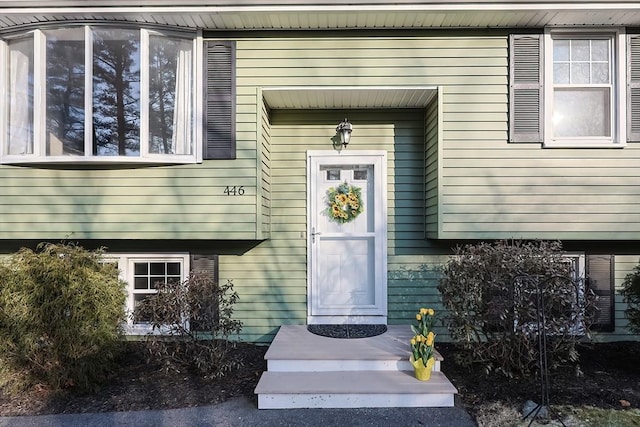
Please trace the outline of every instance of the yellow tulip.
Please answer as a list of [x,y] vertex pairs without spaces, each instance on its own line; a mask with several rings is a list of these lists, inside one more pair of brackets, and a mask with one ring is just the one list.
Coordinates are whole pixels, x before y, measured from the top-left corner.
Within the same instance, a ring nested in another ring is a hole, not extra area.
[[425,315],[428,314],[428,309],[424,308],[420,308],[420,313],[421,315]]
[[431,316],[434,316],[435,315],[435,311],[434,310],[430,308],[429,311],[429,313],[427,313]]
[[412,346],[415,346],[416,345],[416,341],[415,339],[411,339],[410,343],[411,343]]
[[432,332],[429,332],[429,333],[426,339],[426,343],[428,346],[432,346],[434,342],[435,336],[436,335]]
[[422,317],[420,314],[416,314],[416,319],[417,321],[421,321]]

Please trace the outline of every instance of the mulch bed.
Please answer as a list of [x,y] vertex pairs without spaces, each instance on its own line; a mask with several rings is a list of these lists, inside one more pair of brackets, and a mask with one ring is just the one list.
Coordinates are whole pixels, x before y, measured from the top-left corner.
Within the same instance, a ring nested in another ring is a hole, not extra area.
[[[580,355],[578,369],[574,368],[561,369],[549,373],[550,393],[550,404],[555,405],[584,405],[612,409],[640,408],[640,342],[613,342],[615,343],[581,344],[577,347]],[[479,369],[471,369],[459,366],[449,357],[455,350],[455,346],[448,344],[439,345],[439,350],[445,358],[441,369],[459,390],[459,395],[470,413],[474,415],[476,406],[499,401],[521,407],[527,399],[536,402],[541,402],[541,391],[540,382],[537,377],[530,380],[510,379],[496,374],[487,376]]]
[[[0,388],[0,416],[121,411],[187,407],[216,404],[238,396],[254,397],[253,391],[261,374],[267,368],[263,357],[268,347],[242,343],[232,352],[231,357],[244,361],[244,368],[233,372],[221,379],[204,379],[189,370],[165,372],[159,364],[147,364],[141,346],[130,342],[120,361],[121,367],[101,389],[92,394],[80,395],[70,390],[54,394],[42,386],[35,386],[23,392],[10,395]],[[580,345],[580,369],[583,375],[577,375],[573,368],[550,373],[551,388],[550,397],[552,405],[589,405],[597,407],[622,409],[627,401],[631,408],[640,408],[640,342]],[[472,415],[480,404],[499,401],[521,405],[527,400],[539,401],[540,387],[536,378],[530,381],[510,379],[497,375],[485,376],[481,370],[461,367],[454,362],[452,355],[457,349],[452,344],[439,344],[438,348],[445,358],[441,369],[458,389],[461,400]]]

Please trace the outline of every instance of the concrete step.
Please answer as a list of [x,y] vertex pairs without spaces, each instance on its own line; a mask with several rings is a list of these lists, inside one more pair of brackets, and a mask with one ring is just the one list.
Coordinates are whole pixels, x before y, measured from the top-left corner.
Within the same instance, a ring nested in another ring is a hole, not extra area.
[[430,381],[419,381],[408,371],[330,371],[325,372],[264,372],[254,392],[258,395],[258,409],[322,408],[394,407],[454,407],[454,395],[458,392],[442,372],[433,372]]
[[304,325],[286,325],[281,327],[265,356],[268,368],[263,374],[255,390],[258,397],[258,408],[263,409],[386,407],[449,407],[454,405],[455,388],[440,370],[441,357],[438,353],[435,368],[429,381],[419,381],[414,377],[413,368],[409,362],[411,331],[408,325],[389,325],[386,333],[371,338],[343,339],[323,337],[310,333]]
[[[413,368],[409,361],[410,354],[409,341],[412,336],[409,326],[403,325],[389,325],[386,333],[371,338],[342,339],[323,337],[310,333],[304,325],[282,325],[265,356],[268,371],[289,372],[350,371],[377,371],[381,370],[404,371],[412,371]],[[436,363],[434,367],[434,371],[440,371],[440,363],[443,359],[441,355],[436,352]]]

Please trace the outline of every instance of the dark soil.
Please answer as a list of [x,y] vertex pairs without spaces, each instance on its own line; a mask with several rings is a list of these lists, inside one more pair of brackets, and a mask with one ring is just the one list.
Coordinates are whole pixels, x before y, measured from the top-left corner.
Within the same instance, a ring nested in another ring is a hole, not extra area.
[[[577,346],[580,356],[578,366],[562,368],[549,373],[549,399],[551,405],[572,405],[581,406],[586,405],[599,408],[614,409],[640,408],[640,342],[614,342],[616,343],[581,344]],[[456,350],[454,346],[446,344],[439,349],[445,355],[442,370],[457,388],[465,406],[471,415],[475,416],[480,405],[498,401],[511,404],[520,409],[525,401],[530,400],[541,403],[541,384],[538,376],[529,380],[507,378],[496,374],[487,376],[480,369],[470,369],[459,366],[446,356]]]
[[[241,343],[231,354],[232,358],[244,361],[244,368],[233,372],[221,379],[204,379],[191,371],[165,372],[159,364],[147,364],[141,347],[133,342],[120,360],[120,368],[100,390],[92,394],[80,395],[71,390],[54,393],[41,386],[35,386],[23,392],[9,395],[5,390],[0,389],[0,416],[121,411],[187,407],[216,404],[232,398],[241,396],[254,397],[253,391],[262,372],[266,367],[263,357],[267,347]],[[551,389],[550,398],[552,405],[588,405],[604,408],[640,408],[640,342],[599,344],[579,347],[581,375],[576,375],[576,369],[565,369],[550,374]],[[456,351],[452,344],[440,344],[439,349],[444,356],[443,371],[459,390],[459,395],[467,409],[473,416],[478,405],[496,401],[508,402],[520,405],[526,400],[540,401],[540,387],[537,379],[530,381],[510,379],[497,375],[485,376],[481,370],[464,368],[456,365],[451,354]]]
[[251,396],[261,374],[267,368],[263,357],[268,347],[242,343],[230,351],[229,357],[244,363],[244,368],[233,371],[220,379],[212,378],[208,379],[188,369],[179,371],[163,369],[159,363],[147,363],[144,348],[140,342],[127,342],[125,351],[119,361],[120,367],[103,387],[91,394],[79,394],[71,390],[53,393],[42,386],[37,385],[21,393],[5,393],[0,388],[0,416],[37,415],[59,413],[85,413],[179,408],[217,404],[238,396]]

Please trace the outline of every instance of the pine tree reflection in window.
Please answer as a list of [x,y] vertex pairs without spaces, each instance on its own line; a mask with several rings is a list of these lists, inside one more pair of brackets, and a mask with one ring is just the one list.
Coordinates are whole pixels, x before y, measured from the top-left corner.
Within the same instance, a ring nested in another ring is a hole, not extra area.
[[46,98],[46,149],[47,155],[55,156],[62,155],[84,155],[84,97],[85,62],[84,57],[84,28],[74,28],[43,31],[46,38],[46,85],[47,89]]
[[101,155],[138,156],[140,152],[140,39],[138,31],[131,30],[93,29],[93,146],[94,154]]

